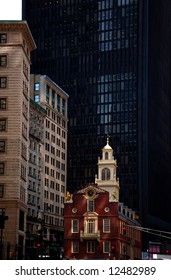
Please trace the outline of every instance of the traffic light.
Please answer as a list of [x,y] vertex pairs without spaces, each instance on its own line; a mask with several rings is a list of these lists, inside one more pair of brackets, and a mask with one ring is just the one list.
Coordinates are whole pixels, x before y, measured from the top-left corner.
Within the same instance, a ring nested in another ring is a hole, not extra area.
[[161,249],[160,253],[164,255],[166,254],[167,255],[171,255],[171,243],[166,241],[165,243],[162,243],[160,249]]
[[170,255],[171,255],[171,250],[167,249],[165,250],[165,254]]
[[37,243],[36,245],[38,249],[39,248],[41,247],[41,243]]
[[126,235],[126,226],[124,224],[123,229],[123,235]]
[[116,250],[116,245],[112,244],[111,249],[111,253],[114,254],[115,254]]

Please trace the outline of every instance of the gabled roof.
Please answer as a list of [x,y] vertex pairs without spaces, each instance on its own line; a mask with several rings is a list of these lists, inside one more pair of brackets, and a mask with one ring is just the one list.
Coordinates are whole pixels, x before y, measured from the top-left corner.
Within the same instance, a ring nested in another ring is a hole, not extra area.
[[77,193],[81,193],[84,194],[88,188],[93,187],[96,191],[96,193],[109,193],[107,191],[103,190],[103,189],[98,187],[98,185],[93,183],[94,184],[89,184],[87,185],[82,189],[78,191],[77,192]]

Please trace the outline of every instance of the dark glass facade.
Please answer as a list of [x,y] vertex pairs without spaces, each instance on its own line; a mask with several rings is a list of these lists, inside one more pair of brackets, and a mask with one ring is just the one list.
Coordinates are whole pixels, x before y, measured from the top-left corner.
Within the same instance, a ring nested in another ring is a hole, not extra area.
[[171,221],[170,209],[171,201],[171,36],[170,38],[171,31],[171,22],[170,18],[171,10],[171,2],[168,0],[164,1],[149,1],[149,14],[151,15],[149,23],[148,33],[152,35],[148,37],[148,58],[149,56],[148,65],[148,74],[149,78],[148,85],[148,119],[149,121],[148,126],[149,130],[148,139],[149,146],[148,149],[149,153],[148,162],[149,167],[148,194],[149,205],[148,209],[150,216],[150,222],[153,223],[153,215],[163,220],[163,218],[167,221]]
[[[118,175],[120,179],[120,200],[140,213],[142,218],[148,223],[149,214],[165,220],[164,210],[156,211],[157,203],[160,203],[161,199],[159,194],[163,186],[166,197],[171,185],[171,176],[166,161],[171,164],[170,149],[170,115],[171,109],[169,92],[170,88],[170,62],[169,45],[164,51],[156,30],[155,21],[157,16],[159,26],[161,25],[161,38],[163,42],[171,29],[168,23],[163,23],[169,21],[169,14],[170,2],[152,1],[149,5],[147,0],[143,1],[137,0],[41,0],[23,0],[23,19],[27,20],[37,46],[37,50],[33,52],[32,61],[32,73],[47,75],[64,89],[69,95],[68,164],[68,188],[73,192],[88,183],[93,182],[97,171],[97,156],[100,156],[102,146],[106,144],[106,135],[110,135],[110,144],[114,149],[118,164]],[[166,63],[160,76],[156,73],[169,54],[169,59]],[[154,203],[154,191],[158,191],[157,199]],[[168,137],[162,139],[163,128]],[[163,53],[157,52],[158,44]],[[158,54],[161,58],[157,66]],[[157,176],[160,172],[161,176],[159,181]],[[166,215],[167,223],[171,219]],[[162,92],[167,87],[164,97]],[[169,198],[171,202],[171,195],[169,192]],[[158,14],[161,9],[163,14]],[[166,123],[162,123],[166,117]],[[168,71],[164,77],[165,70]],[[169,29],[164,33],[165,28]],[[164,82],[168,78],[169,82]],[[165,103],[167,107],[165,112]],[[158,146],[160,150],[158,155]]]

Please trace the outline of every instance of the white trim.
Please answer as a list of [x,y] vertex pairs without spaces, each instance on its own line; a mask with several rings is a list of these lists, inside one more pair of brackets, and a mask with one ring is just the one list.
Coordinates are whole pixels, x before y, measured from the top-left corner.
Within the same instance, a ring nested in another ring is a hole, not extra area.
[[[77,240],[71,242],[71,252],[74,253],[79,253],[79,241],[75,241]],[[76,246],[77,250],[74,250],[74,243]]]
[[[111,249],[111,242],[109,241],[104,241],[103,244],[103,253],[110,253]],[[105,250],[105,246],[108,242],[109,246],[109,251],[107,251]]]
[[[79,220],[78,219],[75,219],[71,220],[71,232],[74,233],[78,233],[79,231]],[[76,230],[74,230],[74,229],[74,222],[76,222],[76,226],[75,224]]]
[[[110,233],[111,232],[110,227],[110,219],[103,219],[103,232],[106,233]],[[106,226],[108,228],[106,231]]]

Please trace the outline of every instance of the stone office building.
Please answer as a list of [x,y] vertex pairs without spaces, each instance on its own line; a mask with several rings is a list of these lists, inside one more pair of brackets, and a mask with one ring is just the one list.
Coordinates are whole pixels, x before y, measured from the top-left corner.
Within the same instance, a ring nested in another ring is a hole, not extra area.
[[12,257],[17,258],[23,258],[25,241],[27,205],[27,193],[28,171],[28,157],[29,135],[29,119],[30,65],[30,52],[36,48],[36,46],[31,34],[29,27],[25,21],[1,21],[0,24],[0,212],[1,218],[4,216],[8,217],[4,226],[0,229],[1,233],[1,259]]
[[37,240],[39,232],[41,228],[41,221],[39,218],[39,213],[42,208],[43,210],[43,192],[44,174],[43,169],[44,171],[44,122],[46,115],[46,110],[38,104],[31,99],[30,100],[30,110],[29,115],[30,119],[29,130],[29,161],[28,166],[29,164],[28,175],[28,197],[27,201],[28,205],[27,219],[26,240],[26,251],[25,249],[27,259],[33,259],[35,256],[35,249]]
[[37,75],[31,74],[31,80],[30,91],[31,97],[34,101],[37,104],[46,110],[46,114],[43,127],[44,133],[44,143],[41,156],[43,163],[41,175],[42,181],[42,203],[39,208],[39,230],[40,236],[36,236],[38,237],[37,241],[41,248],[41,253],[48,255],[52,258],[60,258],[63,252],[64,218],[63,219],[64,205],[64,200],[66,192],[67,157],[67,131],[68,119],[67,115],[68,109],[68,94],[64,91],[46,75]]
[[[19,259],[26,257],[30,258],[30,253],[36,246],[36,241],[41,231],[42,245],[45,249],[45,252],[56,257],[63,249],[63,217],[64,199],[66,191],[67,139],[67,125],[68,95],[47,76],[33,75],[30,76],[30,53],[36,46],[28,26],[26,22],[20,21],[0,22],[0,234],[1,238],[0,243],[0,258],[4,259],[8,258]],[[3,221],[4,217],[8,218],[3,226]]]

